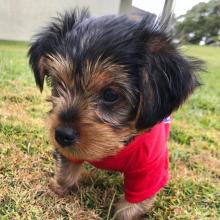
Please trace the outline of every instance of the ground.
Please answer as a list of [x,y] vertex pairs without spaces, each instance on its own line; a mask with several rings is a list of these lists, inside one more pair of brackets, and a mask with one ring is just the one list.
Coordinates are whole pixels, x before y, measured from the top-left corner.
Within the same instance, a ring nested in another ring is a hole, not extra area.
[[[27,55],[27,44],[1,41],[0,46],[0,219],[69,219],[86,220],[111,219],[114,207],[112,202],[117,201],[122,190],[122,177],[118,174],[109,172],[99,171],[90,166],[86,167],[88,173],[82,181],[81,185],[65,198],[60,198],[48,189],[48,180],[53,174],[54,162],[51,155],[52,149],[48,142],[47,123],[47,112],[50,106],[44,101],[49,92],[48,88],[41,94],[35,87],[33,76],[28,66]],[[210,47],[186,46],[181,49],[186,53],[202,59],[206,61],[207,71],[200,76],[203,84],[190,99],[174,116],[169,146],[170,172],[171,179],[168,185],[159,193],[154,207],[145,219],[191,219],[207,219],[214,220],[220,219],[220,81],[219,77],[220,63],[220,48]]]

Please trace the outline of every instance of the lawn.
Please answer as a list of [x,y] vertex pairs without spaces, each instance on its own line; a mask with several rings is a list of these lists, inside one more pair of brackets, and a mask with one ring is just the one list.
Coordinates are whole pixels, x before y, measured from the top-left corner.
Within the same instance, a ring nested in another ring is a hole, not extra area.
[[[35,86],[34,80],[28,64],[27,55],[28,46],[24,43],[19,43],[0,41],[0,219],[67,219],[86,220],[111,219],[113,207],[111,206],[112,202],[117,200],[122,190],[122,179],[120,175],[115,173],[100,171],[88,166],[86,171],[93,171],[85,175],[79,188],[73,190],[71,194],[64,198],[60,198],[48,189],[48,180],[53,174],[52,146],[49,145],[46,118],[50,106],[44,101],[49,92],[48,88],[41,94]],[[190,99],[174,116],[169,146],[170,150],[170,171],[171,179],[168,185],[159,193],[153,209],[148,215],[146,219],[187,219],[191,220],[196,219],[200,220],[207,219],[214,220],[220,219],[220,48],[214,47],[206,47],[188,46],[181,49],[186,53],[202,59],[206,61],[207,69],[206,73],[201,74],[201,80],[203,84]]]

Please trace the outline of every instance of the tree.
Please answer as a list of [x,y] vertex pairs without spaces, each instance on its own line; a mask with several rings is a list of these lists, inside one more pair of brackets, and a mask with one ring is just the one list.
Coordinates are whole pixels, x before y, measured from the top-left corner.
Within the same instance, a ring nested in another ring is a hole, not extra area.
[[217,37],[220,30],[220,1],[218,0],[212,0],[207,3],[202,2],[198,4],[195,6],[184,15],[177,18],[176,33],[178,38],[179,38],[187,42],[196,43],[197,43],[204,37],[211,38],[209,37],[213,38]]

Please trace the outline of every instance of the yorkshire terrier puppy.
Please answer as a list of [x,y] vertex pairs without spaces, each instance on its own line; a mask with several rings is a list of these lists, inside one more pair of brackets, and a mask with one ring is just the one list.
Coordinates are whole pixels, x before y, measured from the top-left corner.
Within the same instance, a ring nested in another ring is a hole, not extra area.
[[152,205],[156,193],[168,182],[168,163],[167,142],[169,134],[170,114],[180,106],[199,84],[195,74],[199,66],[198,62],[182,55],[173,43],[164,25],[159,22],[152,16],[148,16],[139,21],[131,19],[125,16],[113,16],[91,17],[86,10],[66,13],[53,21],[42,32],[38,34],[29,51],[30,64],[34,74],[37,85],[42,92],[45,75],[51,87],[51,97],[52,109],[49,114],[50,118],[50,139],[56,150],[56,173],[50,184],[51,189],[60,195],[65,195],[77,181],[81,175],[83,162],[88,162],[98,168],[122,172],[124,176],[124,196],[116,206],[116,215],[118,220],[127,220],[140,219]]

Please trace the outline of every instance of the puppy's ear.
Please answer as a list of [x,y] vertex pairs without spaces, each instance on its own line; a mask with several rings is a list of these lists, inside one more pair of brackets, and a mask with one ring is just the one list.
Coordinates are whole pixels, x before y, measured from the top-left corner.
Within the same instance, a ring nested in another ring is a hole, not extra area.
[[43,43],[41,46],[41,42],[35,42],[31,47],[28,53],[29,59],[29,63],[34,73],[36,85],[38,86],[41,92],[42,92],[43,88],[44,80],[46,73],[45,62],[46,58],[44,56]]
[[41,32],[34,37],[35,38],[30,48],[28,53],[29,59],[29,63],[34,73],[35,79],[37,85],[42,92],[44,81],[45,75],[47,75],[46,62],[47,57],[54,54],[64,53],[66,49],[64,42],[65,37],[66,39],[67,34],[73,30],[75,26],[90,16],[88,10],[86,9],[79,10],[79,9],[72,10],[74,11],[64,13],[64,15],[59,15],[59,17],[53,19],[53,21]]
[[139,76],[140,101],[137,118],[136,127],[139,130],[149,128],[161,121],[179,107],[194,90],[200,84],[195,74],[196,71],[200,69],[201,62],[191,58],[187,58],[182,55],[174,45],[164,29],[160,27],[155,27],[155,23],[153,26],[148,25],[147,27],[142,27],[141,34],[139,35],[144,47],[143,54],[145,52],[143,68]]

